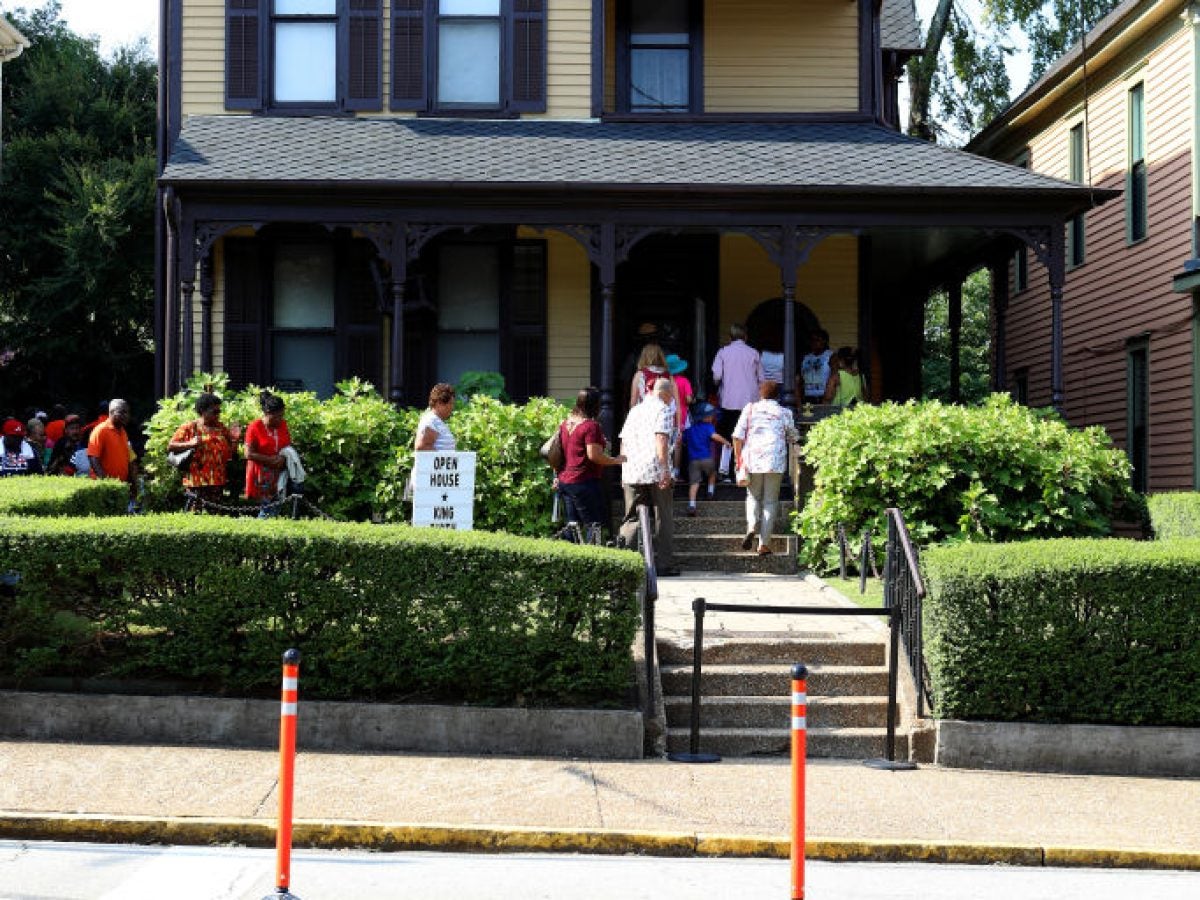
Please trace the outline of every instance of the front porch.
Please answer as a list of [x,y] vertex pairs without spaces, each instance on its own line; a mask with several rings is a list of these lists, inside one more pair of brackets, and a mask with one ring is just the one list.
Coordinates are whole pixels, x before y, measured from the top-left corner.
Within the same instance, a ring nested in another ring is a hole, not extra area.
[[[335,379],[353,374],[371,379],[397,403],[421,403],[429,385],[473,369],[500,370],[515,400],[540,393],[567,399],[588,382],[602,387],[604,424],[611,429],[624,404],[621,371],[640,322],[655,321],[669,350],[689,359],[688,375],[705,390],[708,366],[733,321],[751,322],[758,343],[774,343],[785,355],[784,400],[792,402],[792,378],[811,327],[829,330],[832,345],[860,346],[875,397],[905,398],[918,392],[922,305],[927,292],[986,260],[996,270],[997,314],[1003,315],[1008,259],[1022,241],[1048,265],[1056,308],[1061,307],[1063,217],[1090,201],[1086,189],[909,139],[872,125],[619,125],[594,123],[254,120],[212,116],[189,122],[162,180],[168,222],[167,291],[159,309],[160,389],[170,393],[195,369],[224,368],[237,380],[330,390]],[[280,160],[247,165],[234,146],[255,139]],[[339,133],[325,158],[301,150],[331,128]]]

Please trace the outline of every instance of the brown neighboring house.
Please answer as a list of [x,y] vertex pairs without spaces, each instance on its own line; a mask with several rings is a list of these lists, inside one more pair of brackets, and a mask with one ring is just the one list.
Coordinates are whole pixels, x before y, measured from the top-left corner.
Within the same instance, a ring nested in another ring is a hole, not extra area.
[[864,347],[877,396],[908,397],[918,389],[923,298],[946,274],[983,259],[997,265],[1023,241],[1045,260],[1058,295],[1062,286],[1062,222],[1103,197],[1083,187],[898,134],[897,80],[920,43],[911,0],[223,0],[162,0],[161,279],[157,311],[158,389],[170,393],[195,369],[228,371],[235,385],[253,382],[329,392],[339,377],[366,376],[397,402],[421,402],[431,384],[476,368],[502,371],[512,396],[572,397],[587,382],[600,385],[605,426],[611,428],[627,388],[617,377],[641,321],[655,321],[699,383],[731,322],[755,322],[760,342],[778,342],[790,376],[809,329],[824,327],[835,343]]
[[[1200,14],[1194,4],[1161,0],[1127,0],[1088,33],[1085,47],[1078,44],[968,145],[968,150],[1052,176],[1124,193],[1122,199],[1078,215],[1068,222],[1065,239],[1067,269],[1062,320],[1064,389],[1062,408],[1072,425],[1103,425],[1133,462],[1135,487],[1148,491],[1194,489],[1198,486],[1197,349],[1200,334],[1195,295],[1200,286],[1200,255],[1196,246],[1197,196],[1197,80],[1200,69]],[[1048,405],[1053,399],[1047,363],[1050,332],[1045,273],[1038,261],[1021,252],[1008,269],[1009,303],[997,318],[997,345],[1006,349],[1000,385],[1032,405]]]

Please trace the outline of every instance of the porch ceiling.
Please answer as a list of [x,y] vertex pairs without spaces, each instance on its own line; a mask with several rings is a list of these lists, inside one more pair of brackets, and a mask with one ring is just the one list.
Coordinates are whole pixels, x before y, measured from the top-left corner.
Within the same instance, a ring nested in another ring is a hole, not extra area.
[[969,213],[972,224],[993,211],[1067,217],[1113,195],[959,151],[916,140],[870,123],[609,123],[535,120],[505,121],[438,119],[208,116],[190,118],[178,139],[160,181],[189,193],[226,194],[252,190],[257,196],[338,197],[371,196],[378,204],[418,195],[449,206],[485,203],[496,206],[545,203],[591,205],[619,196],[642,195],[660,212],[671,209],[792,210],[799,219],[809,212],[854,211],[845,224],[869,223],[871,211],[905,212],[919,218]]

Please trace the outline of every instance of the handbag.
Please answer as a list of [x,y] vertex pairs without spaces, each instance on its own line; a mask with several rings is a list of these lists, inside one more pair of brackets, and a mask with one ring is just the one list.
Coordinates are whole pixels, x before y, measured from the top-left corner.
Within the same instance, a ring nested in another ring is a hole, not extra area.
[[563,426],[561,424],[552,436],[541,446],[539,453],[556,472],[561,470],[565,465],[566,460],[561,435]]
[[178,470],[186,470],[190,465],[196,448],[190,448],[183,451],[167,452],[167,463]]

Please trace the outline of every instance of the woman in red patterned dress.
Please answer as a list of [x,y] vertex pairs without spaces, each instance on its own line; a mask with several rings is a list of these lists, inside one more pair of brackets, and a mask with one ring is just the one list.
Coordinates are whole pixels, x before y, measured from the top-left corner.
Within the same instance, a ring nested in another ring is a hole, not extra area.
[[198,418],[183,425],[174,434],[168,446],[168,452],[194,451],[183,478],[183,485],[190,494],[186,508],[202,511],[206,506],[220,502],[227,480],[227,467],[233,456],[233,450],[240,435],[240,429],[236,426],[227,427],[220,421],[221,399],[214,394],[204,393],[197,398],[195,408]]

